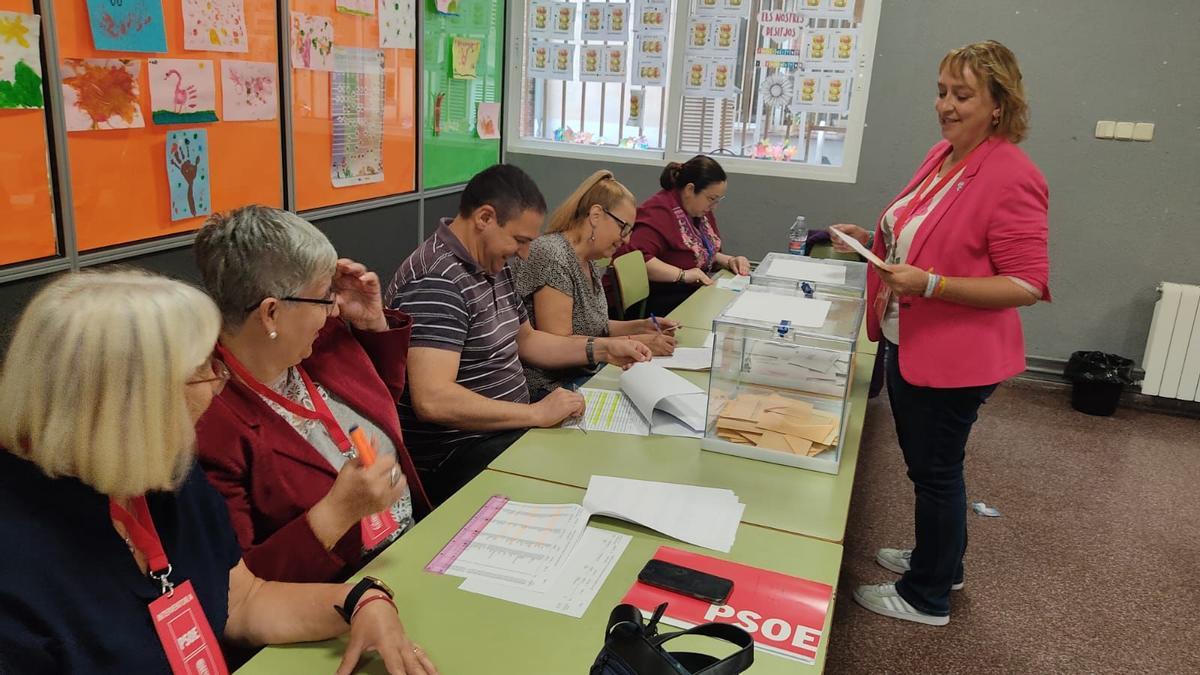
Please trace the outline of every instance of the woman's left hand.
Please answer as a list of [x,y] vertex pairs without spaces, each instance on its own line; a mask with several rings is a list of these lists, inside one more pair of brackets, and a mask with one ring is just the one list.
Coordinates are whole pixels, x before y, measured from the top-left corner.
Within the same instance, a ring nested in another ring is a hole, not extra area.
[[750,274],[750,264],[748,259],[744,256],[731,256],[726,262],[726,268],[735,274],[742,276],[746,276]]
[[926,289],[930,273],[908,264],[889,264],[882,268],[877,268],[881,280],[892,289],[897,296],[922,296]]
[[389,329],[383,309],[380,281],[376,273],[368,271],[365,266],[350,259],[343,258],[338,260],[333,280],[333,288],[336,292],[339,313],[357,329],[371,331],[381,331]]
[[423,650],[408,638],[394,607],[390,603],[377,601],[361,606],[352,618],[348,642],[336,675],[350,675],[356,667],[363,653],[371,651],[377,652],[382,659],[387,673],[391,675],[437,675],[437,669]]

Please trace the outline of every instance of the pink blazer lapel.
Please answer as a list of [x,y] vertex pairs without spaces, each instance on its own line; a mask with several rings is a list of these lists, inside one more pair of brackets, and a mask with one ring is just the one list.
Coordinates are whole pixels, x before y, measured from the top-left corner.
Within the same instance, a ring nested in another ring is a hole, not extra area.
[[909,248],[905,262],[911,264],[917,257],[924,245],[962,192],[970,185],[973,178],[988,155],[993,151],[1000,141],[996,136],[987,140],[971,158],[958,177],[951,185],[948,192],[938,205],[922,222],[915,234],[912,243]]
[[[876,224],[876,229],[881,225],[886,214],[897,201],[916,188],[919,183],[941,162],[949,151],[949,142],[942,141],[935,145],[931,150],[923,163],[903,189],[891,199],[882,212]],[[881,238],[877,236],[875,240],[879,241]]]

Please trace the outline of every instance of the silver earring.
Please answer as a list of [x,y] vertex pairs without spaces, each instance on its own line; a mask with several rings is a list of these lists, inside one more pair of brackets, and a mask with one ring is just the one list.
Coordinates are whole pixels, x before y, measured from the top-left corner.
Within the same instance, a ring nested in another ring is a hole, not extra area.
[[277,339],[278,335],[277,331],[271,330],[268,334],[269,339],[273,340]]

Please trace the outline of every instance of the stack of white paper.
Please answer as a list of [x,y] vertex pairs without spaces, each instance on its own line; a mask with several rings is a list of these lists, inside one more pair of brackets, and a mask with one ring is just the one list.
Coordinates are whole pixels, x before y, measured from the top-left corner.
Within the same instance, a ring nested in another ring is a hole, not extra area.
[[748,276],[739,276],[723,277],[716,281],[716,287],[737,292],[744,290],[750,284],[751,278]]
[[538,590],[510,585],[483,577],[469,577],[458,587],[463,590],[578,618],[582,617],[631,539],[630,535],[589,527],[585,531],[556,577]]
[[634,522],[685,542],[724,552],[730,552],[745,507],[731,490],[602,476],[592,476],[582,504],[592,515],[604,515]]
[[800,257],[794,259],[788,258],[773,258],[768,268],[763,271],[764,275],[799,281],[810,281],[816,283],[846,284],[846,268],[841,265],[822,263]]
[[658,433],[654,428],[657,424],[675,425],[674,421],[663,418],[658,411],[668,413],[693,431],[702,432],[704,428],[707,400],[707,394],[696,385],[652,362],[636,363],[620,375],[620,388],[630,399],[640,414],[651,422],[651,432]]
[[711,347],[698,347],[692,348],[676,347],[672,355],[664,357],[654,357],[651,362],[661,367],[669,369],[698,371],[711,369],[712,351]]
[[820,327],[824,325],[832,304],[829,300],[812,299],[796,296],[765,292],[748,292],[740,295],[725,311],[726,316],[777,324],[785,320],[790,321],[792,325],[804,327]]
[[629,535],[586,527],[587,521],[591,514],[579,504],[531,504],[510,501],[484,526],[446,569],[444,574],[465,577],[460,589],[580,618],[631,539]]

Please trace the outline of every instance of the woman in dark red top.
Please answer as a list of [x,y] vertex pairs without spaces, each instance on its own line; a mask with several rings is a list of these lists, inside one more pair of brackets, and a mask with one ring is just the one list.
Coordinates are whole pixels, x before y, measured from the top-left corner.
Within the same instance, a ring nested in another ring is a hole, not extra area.
[[682,164],[671,162],[660,176],[661,189],[638,208],[636,223],[629,242],[618,251],[617,256],[632,250],[640,250],[645,258],[650,287],[647,311],[664,316],[686,299],[696,288],[713,283],[709,275],[722,268],[741,275],[750,273],[748,258],[722,253],[722,242],[713,211],[726,195],[727,181],[725,172],[715,160],[703,155],[698,155]]

